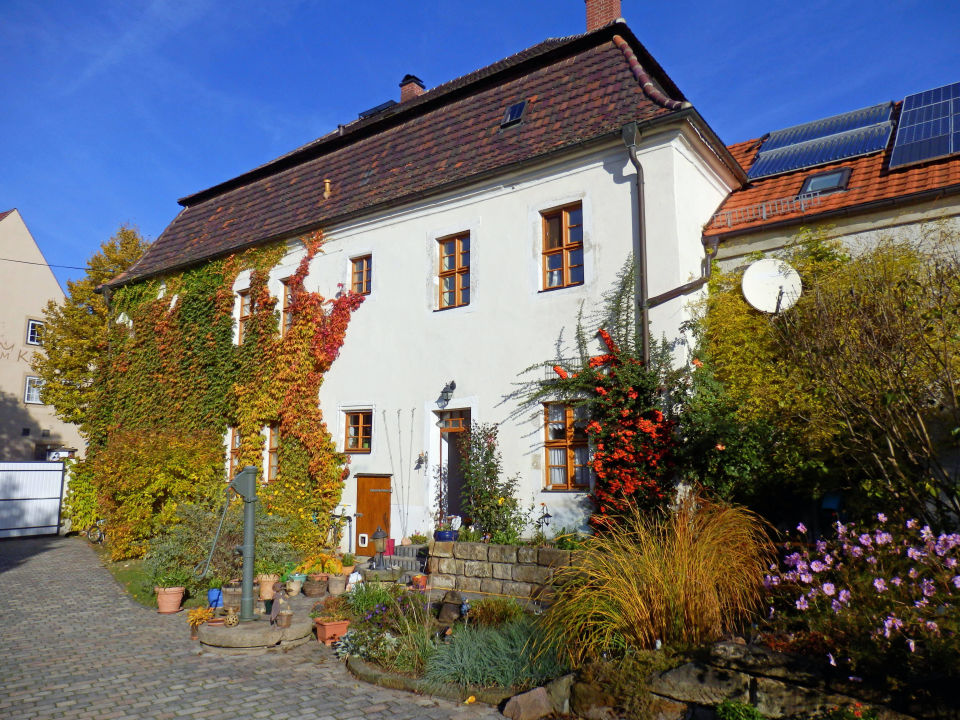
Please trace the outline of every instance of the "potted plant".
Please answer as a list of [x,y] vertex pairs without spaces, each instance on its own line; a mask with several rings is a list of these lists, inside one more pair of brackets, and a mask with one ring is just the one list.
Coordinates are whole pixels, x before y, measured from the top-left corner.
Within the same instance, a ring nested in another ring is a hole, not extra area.
[[179,611],[185,592],[185,587],[189,577],[186,571],[177,568],[166,570],[160,570],[154,573],[153,577],[158,606],[158,613],[165,614],[172,614]]
[[190,627],[192,640],[199,640],[198,630],[200,625],[212,619],[214,612],[212,608],[208,607],[198,607],[188,611],[187,621]]
[[309,615],[314,620],[318,641],[329,647],[344,635],[349,627],[350,617],[341,598],[329,598],[340,602],[329,602],[316,605]]
[[219,608],[224,606],[222,589],[224,583],[222,579],[217,577],[212,577],[209,581],[208,585],[209,585],[207,593],[208,605],[211,608]]
[[347,578],[342,574],[343,570],[343,565],[341,561],[334,557],[330,557],[324,564],[324,569],[329,575],[327,586],[327,590],[330,595],[337,596],[345,592]]
[[259,585],[259,596],[260,600],[272,600],[274,597],[274,585],[280,581],[281,574],[284,570],[283,564],[267,559],[256,561],[255,570],[255,578]]
[[437,524],[434,534],[434,540],[439,541],[448,542],[457,540],[459,535],[458,531],[453,529],[450,517],[446,517]]
[[341,574],[348,576],[354,571],[356,563],[355,556],[351,553],[346,553],[342,556],[341,561],[342,567]]

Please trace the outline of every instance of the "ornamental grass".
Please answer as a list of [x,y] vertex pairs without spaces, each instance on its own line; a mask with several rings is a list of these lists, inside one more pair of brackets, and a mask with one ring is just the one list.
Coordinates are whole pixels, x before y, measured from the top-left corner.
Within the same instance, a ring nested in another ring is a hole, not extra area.
[[557,570],[555,581],[560,587],[554,603],[542,619],[546,644],[560,647],[575,667],[588,660],[619,655],[631,649],[653,649],[660,643],[677,646],[694,646],[713,641],[736,629],[762,605],[764,574],[776,555],[763,520],[744,508],[697,499],[687,501],[678,511],[647,516],[636,508],[603,534],[589,538],[572,566]]

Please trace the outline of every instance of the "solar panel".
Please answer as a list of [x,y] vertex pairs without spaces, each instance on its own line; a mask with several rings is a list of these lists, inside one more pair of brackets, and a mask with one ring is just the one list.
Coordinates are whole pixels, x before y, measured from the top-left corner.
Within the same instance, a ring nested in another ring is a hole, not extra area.
[[960,153],[960,82],[907,96],[904,100],[893,150],[890,161],[890,168],[918,163]]
[[762,146],[762,152],[779,148],[870,126],[891,121],[892,103],[886,102],[877,105],[776,131],[769,134]]
[[[886,146],[892,132],[892,125],[889,119],[890,104],[887,104],[887,119],[878,123],[825,135],[821,134],[822,129],[809,129],[805,135],[814,134],[813,139],[768,149],[766,140],[747,174],[750,180],[816,166],[882,151]],[[831,118],[819,123],[835,120]]]

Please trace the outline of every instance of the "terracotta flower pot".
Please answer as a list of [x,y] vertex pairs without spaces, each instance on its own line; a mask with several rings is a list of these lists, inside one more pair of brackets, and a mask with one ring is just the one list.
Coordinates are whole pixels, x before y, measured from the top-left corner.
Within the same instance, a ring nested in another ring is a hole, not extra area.
[[176,587],[165,588],[157,587],[154,588],[157,596],[158,608],[158,613],[165,614],[171,614],[179,612],[181,603],[185,592],[185,588],[181,586]]
[[345,592],[347,577],[343,575],[331,575],[328,581],[328,593],[333,596],[341,595]]
[[341,638],[346,632],[350,622],[349,620],[333,621],[327,621],[317,618],[314,620],[316,629],[318,641],[323,644],[329,646]]
[[422,574],[419,574],[412,576],[411,580],[412,588],[419,590],[426,590],[427,584],[427,576]]
[[261,574],[256,577],[259,584],[259,598],[262,600],[273,600],[275,592],[273,587],[275,583],[279,582],[279,574]]
[[348,577],[355,569],[356,565],[351,565],[347,566],[343,566],[341,574]]

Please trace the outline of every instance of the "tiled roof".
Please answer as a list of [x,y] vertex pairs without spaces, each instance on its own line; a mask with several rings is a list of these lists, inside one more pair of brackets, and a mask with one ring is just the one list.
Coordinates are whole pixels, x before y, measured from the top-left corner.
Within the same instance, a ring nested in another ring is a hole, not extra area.
[[[781,225],[799,225],[826,221],[834,214],[864,212],[882,204],[918,202],[937,194],[960,193],[960,155],[919,165],[888,170],[888,165],[894,134],[883,152],[755,180],[734,192],[728,197],[704,232],[705,236],[734,236]],[[805,179],[811,175],[839,168],[851,168],[847,190],[823,195],[819,199],[801,205],[796,199]],[[728,149],[745,170],[749,170],[761,142],[761,138],[730,145]],[[894,118],[899,116],[900,103],[894,108]]]
[[[648,73],[658,81],[659,89],[677,101],[685,99],[623,23],[616,23],[595,32],[561,40],[550,40],[435,89],[372,118],[358,121],[233,180],[181,200],[185,207],[136,264],[112,285],[164,272],[266,241],[294,236],[389,204],[396,205],[577,145],[618,132],[626,122],[658,120],[674,113],[656,102],[639,84],[624,53],[613,42],[614,35],[625,37]],[[523,98],[528,101],[522,124],[501,130],[500,122],[507,107]],[[331,180],[331,196],[324,199],[324,180]]]

